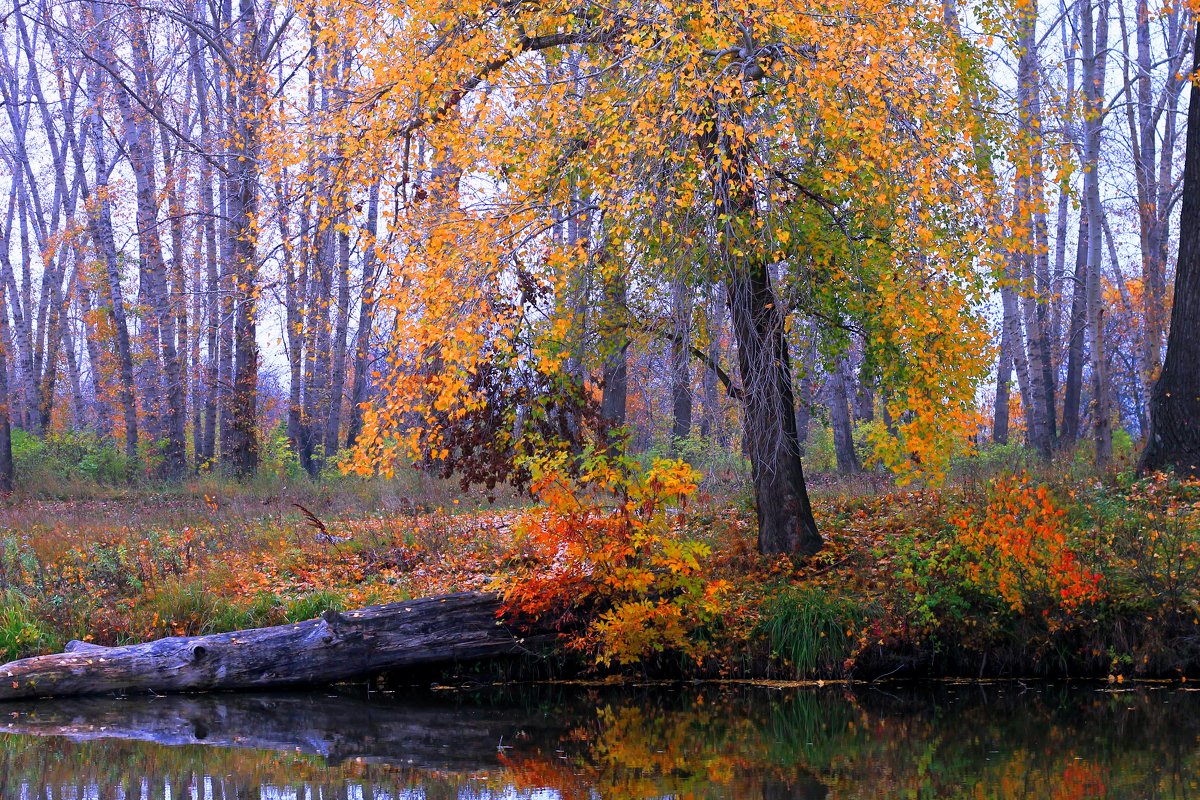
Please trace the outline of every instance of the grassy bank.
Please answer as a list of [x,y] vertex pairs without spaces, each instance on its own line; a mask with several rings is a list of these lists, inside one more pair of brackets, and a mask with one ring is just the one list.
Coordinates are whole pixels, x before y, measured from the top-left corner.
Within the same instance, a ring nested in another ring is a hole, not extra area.
[[1183,676],[1200,674],[1200,484],[1158,478],[1105,480],[1049,473],[968,480],[941,490],[890,491],[859,483],[820,490],[814,502],[828,544],[817,557],[801,562],[756,553],[752,512],[744,502],[690,491],[685,506],[657,501],[674,490],[666,478],[624,504],[584,503],[576,492],[539,506],[488,507],[439,483],[340,483],[238,490],[210,480],[167,491],[144,489],[71,502],[16,496],[0,513],[0,655],[10,658],[53,651],[73,637],[111,644],[162,636],[216,632],[310,618],[323,611],[464,589],[491,589],[507,593],[512,624],[534,617],[557,624],[565,637],[562,657],[537,665],[539,675],[586,672],[725,677],[816,678],[947,675]]

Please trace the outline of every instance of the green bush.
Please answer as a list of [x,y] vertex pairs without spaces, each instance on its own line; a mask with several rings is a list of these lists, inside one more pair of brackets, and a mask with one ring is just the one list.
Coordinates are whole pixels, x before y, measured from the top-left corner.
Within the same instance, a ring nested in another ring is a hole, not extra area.
[[259,593],[246,605],[238,605],[232,602],[226,603],[205,626],[205,633],[218,633],[270,626],[281,623],[283,611],[279,598],[269,593]]
[[917,636],[927,636],[937,641],[939,634],[951,631],[960,632],[965,620],[978,612],[988,612],[982,605],[984,601],[971,587],[964,569],[967,557],[961,548],[939,537],[932,539],[913,533],[905,533],[895,537],[890,547],[890,554],[877,549],[876,558],[890,557],[894,567],[894,584],[889,588],[894,594],[897,608]]
[[55,488],[72,481],[84,481],[113,486],[126,483],[129,466],[125,457],[112,442],[102,439],[93,431],[87,430],[56,432],[40,437],[18,428],[12,431],[12,445],[15,471],[19,482],[24,485],[54,492]]
[[269,475],[280,481],[295,481],[305,476],[298,457],[292,448],[287,436],[286,423],[281,421],[263,436],[260,446],[260,474]]
[[823,419],[814,415],[810,421],[809,431],[804,450],[804,462],[806,471],[816,474],[829,474],[836,471],[836,454],[832,427]]

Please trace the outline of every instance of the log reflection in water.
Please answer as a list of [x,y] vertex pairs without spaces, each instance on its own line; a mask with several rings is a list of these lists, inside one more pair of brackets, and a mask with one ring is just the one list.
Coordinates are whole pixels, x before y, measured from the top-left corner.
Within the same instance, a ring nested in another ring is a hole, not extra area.
[[355,697],[306,693],[251,695],[242,694],[129,698],[119,699],[92,697],[43,702],[6,704],[0,722],[0,733],[64,737],[77,742],[116,739],[172,746],[197,745],[277,751],[321,756],[334,765],[350,760],[426,769],[476,770],[496,767],[500,745],[540,728],[551,734],[561,731],[563,723],[554,724],[545,714],[517,709],[401,704],[382,697],[375,701]]

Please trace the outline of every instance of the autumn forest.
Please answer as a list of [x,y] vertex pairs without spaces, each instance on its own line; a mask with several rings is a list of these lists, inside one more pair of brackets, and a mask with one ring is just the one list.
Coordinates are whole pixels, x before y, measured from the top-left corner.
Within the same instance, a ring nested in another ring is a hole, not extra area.
[[[1170,0],[817,0],[813,2],[630,0],[311,0],[16,0],[0,12],[0,546],[0,647],[11,659],[63,650],[70,664],[95,647],[299,624],[343,630],[388,611],[342,612],[404,600],[441,630],[420,663],[511,654],[513,641],[543,654],[534,666],[502,659],[507,674],[826,678],[1025,674],[1179,678],[1200,665],[1200,96],[1195,91],[1197,8]],[[0,681],[0,700],[69,690],[58,674]],[[466,629],[498,617],[514,639]],[[214,659],[212,642],[194,645],[194,660]],[[454,596],[442,609],[414,600]]]

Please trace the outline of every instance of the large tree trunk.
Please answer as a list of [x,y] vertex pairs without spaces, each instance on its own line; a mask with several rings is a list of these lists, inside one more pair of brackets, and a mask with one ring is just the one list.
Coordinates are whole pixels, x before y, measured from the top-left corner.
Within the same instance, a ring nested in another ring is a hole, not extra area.
[[196,691],[262,689],[326,684],[367,677],[404,668],[525,653],[522,642],[496,620],[501,601],[494,594],[462,593],[371,607],[346,613],[328,612],[319,619],[279,626],[198,637],[172,637],[146,643],[111,648],[72,642],[65,653],[29,658],[0,666],[0,700],[131,691],[165,693]]
[[822,544],[809,501],[801,461],[792,385],[791,366],[778,299],[772,288],[765,263],[734,264],[727,278],[728,301],[738,348],[738,359],[743,389],[743,409],[759,527],[758,544],[760,552],[810,554],[817,552]]
[[708,170],[718,219],[723,220],[720,245],[726,276],[727,297],[738,353],[745,430],[744,443],[750,459],[759,529],[758,546],[761,553],[815,554],[822,546],[822,539],[816,527],[803,472],[792,384],[792,371],[781,302],[773,288],[766,258],[759,253],[756,200],[750,188],[747,143],[732,141],[719,130],[715,115],[708,129],[696,138]]
[[[1200,476],[1200,95],[1200,91],[1193,83],[1189,105],[1182,205],[1180,221],[1180,242],[1170,329],[1162,373],[1152,390],[1150,432],[1140,467],[1145,470],[1173,468],[1189,476]],[[1192,69],[1200,69],[1200,47]]]

